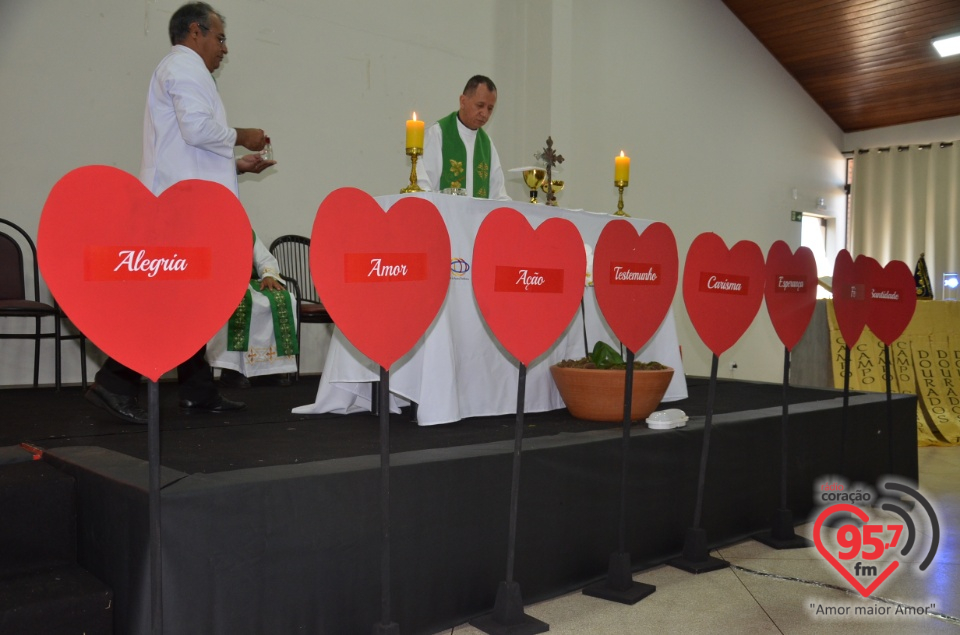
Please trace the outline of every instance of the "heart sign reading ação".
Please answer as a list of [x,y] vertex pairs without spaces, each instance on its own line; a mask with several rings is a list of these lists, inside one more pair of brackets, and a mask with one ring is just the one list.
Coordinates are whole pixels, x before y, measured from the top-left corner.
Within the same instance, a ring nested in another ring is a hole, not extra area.
[[401,198],[386,212],[369,194],[355,188],[340,188],[330,193],[319,206],[311,234],[310,258],[311,270],[318,294],[334,322],[348,340],[365,355],[386,369],[414,347],[436,317],[446,296],[450,275],[450,242],[444,221],[436,207],[429,201],[415,197]]
[[753,321],[763,300],[765,279],[763,253],[755,243],[742,240],[729,249],[718,235],[709,232],[698,235],[688,250],[683,276],[683,294],[687,312],[699,336],[713,353],[719,356],[737,342]]
[[472,284],[479,308],[488,325],[501,344],[524,365],[528,365],[551,346],[569,325],[576,312],[583,295],[586,266],[586,255],[581,236],[575,225],[565,219],[550,218],[533,229],[522,214],[510,208],[499,208],[490,212],[482,222],[474,243]]
[[839,251],[835,260],[832,286],[833,304],[837,322],[846,346],[851,349],[855,347],[865,327],[869,310],[868,287],[871,262],[879,269],[879,264],[869,257],[861,255],[854,261],[846,249]]
[[37,239],[39,267],[51,293],[77,328],[111,358],[155,381],[195,353],[225,324],[241,301],[250,279],[253,246],[252,229],[243,207],[231,191],[217,183],[190,179],[171,186],[157,198],[132,175],[108,166],[86,166],[67,173],[52,189],[43,208]]
[[775,241],[769,250],[765,267],[766,280],[765,289],[765,301],[768,312],[775,330],[787,350],[792,351],[807,329],[816,305],[816,295],[818,283],[816,261],[812,251],[806,247],[800,247],[794,254],[785,241]]
[[607,223],[601,233],[594,252],[593,277],[597,301],[605,319],[619,340],[631,351],[637,352],[646,344],[660,326],[672,303],[678,282],[679,270],[678,252],[675,237],[667,225],[660,222],[651,223],[638,235],[636,228],[629,220],[617,219]]

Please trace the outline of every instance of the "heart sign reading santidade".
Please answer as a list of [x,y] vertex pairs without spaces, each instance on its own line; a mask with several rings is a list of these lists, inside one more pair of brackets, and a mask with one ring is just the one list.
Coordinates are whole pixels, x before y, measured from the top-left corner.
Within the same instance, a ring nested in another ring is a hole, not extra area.
[[551,346],[569,325],[576,312],[583,295],[586,266],[586,254],[580,234],[575,225],[565,219],[549,218],[534,230],[522,214],[510,208],[498,208],[489,213],[480,226],[474,244],[472,278],[474,293],[482,315],[501,344],[524,365],[528,365]]
[[807,329],[816,305],[816,296],[818,283],[816,261],[812,251],[806,247],[800,247],[794,254],[785,241],[776,241],[769,250],[765,267],[766,281],[764,295],[768,312],[776,332],[788,351],[792,351]]
[[703,233],[696,238],[688,250],[683,277],[683,294],[687,312],[699,336],[715,355],[719,356],[737,342],[750,325],[758,312],[764,296],[764,257],[758,245],[748,241],[739,241],[729,251],[721,238],[713,233]]
[[437,208],[429,201],[416,197],[401,198],[387,212],[367,193],[355,188],[340,188],[330,193],[319,206],[311,234],[310,265],[317,292],[334,322],[347,339],[360,351],[383,368],[388,369],[414,346],[437,316],[446,295],[450,276],[450,241],[444,222]]
[[641,349],[659,328],[672,303],[678,282],[679,264],[676,240],[670,228],[665,223],[652,223],[639,235],[631,221],[616,219],[606,224],[598,240],[594,254],[593,277],[597,301],[605,319],[619,340],[634,354]]
[[250,279],[253,246],[252,231],[245,210],[232,192],[218,183],[190,179],[171,186],[157,198],[132,175],[108,166],[86,166],[69,172],[52,189],[43,208],[37,239],[39,267],[52,294],[76,327],[110,357],[154,381],[196,353],[224,325],[242,300]]
[[844,249],[839,252],[835,260],[832,288],[834,311],[841,334],[847,347],[853,349],[859,339],[866,324],[869,309],[867,292],[868,274],[871,259],[862,255],[854,261],[848,251]]
[[866,325],[882,342],[889,346],[900,336],[909,324],[914,314],[917,301],[915,279],[908,265],[901,261],[892,261],[882,268],[878,264],[871,268],[868,280],[869,309]]

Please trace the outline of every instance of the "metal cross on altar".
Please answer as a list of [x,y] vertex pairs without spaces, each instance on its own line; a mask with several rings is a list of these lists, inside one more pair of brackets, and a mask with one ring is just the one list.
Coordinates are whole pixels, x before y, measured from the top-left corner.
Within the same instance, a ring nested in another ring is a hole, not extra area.
[[552,136],[548,136],[546,142],[546,146],[540,154],[540,158],[543,162],[546,168],[547,200],[547,205],[556,205],[556,198],[553,193],[552,166],[561,164],[564,160],[564,157],[556,152],[553,146]]

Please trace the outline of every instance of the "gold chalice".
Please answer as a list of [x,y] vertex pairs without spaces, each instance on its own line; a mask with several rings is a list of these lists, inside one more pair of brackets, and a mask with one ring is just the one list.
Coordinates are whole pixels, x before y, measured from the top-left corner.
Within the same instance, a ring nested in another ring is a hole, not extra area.
[[522,173],[524,181],[530,190],[530,202],[536,204],[537,202],[537,188],[541,186],[546,176],[546,172],[544,169],[536,168],[530,168],[524,170]]
[[541,188],[548,196],[547,205],[557,206],[557,203],[555,199],[556,195],[563,189],[564,185],[564,180],[553,180],[551,181],[554,198],[553,200],[549,200],[549,189],[548,185],[545,181],[541,184]]

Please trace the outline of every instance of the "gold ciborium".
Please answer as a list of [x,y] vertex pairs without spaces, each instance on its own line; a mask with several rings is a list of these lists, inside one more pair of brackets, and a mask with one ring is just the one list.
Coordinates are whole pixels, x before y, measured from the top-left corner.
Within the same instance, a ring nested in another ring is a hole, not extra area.
[[422,147],[406,147],[406,154],[411,157],[412,164],[410,176],[410,184],[406,187],[400,190],[400,193],[422,192],[424,190],[418,186],[417,181],[418,180],[416,168],[418,156],[422,155],[423,151]]
[[550,190],[550,185],[545,181],[541,184],[541,188],[546,195],[547,193],[547,205],[557,206],[556,196],[564,187],[564,180],[551,180],[553,196],[551,199]]
[[537,190],[542,184],[546,176],[546,172],[544,169],[536,168],[529,168],[522,171],[523,178],[530,191],[530,203],[536,204],[538,195]]

